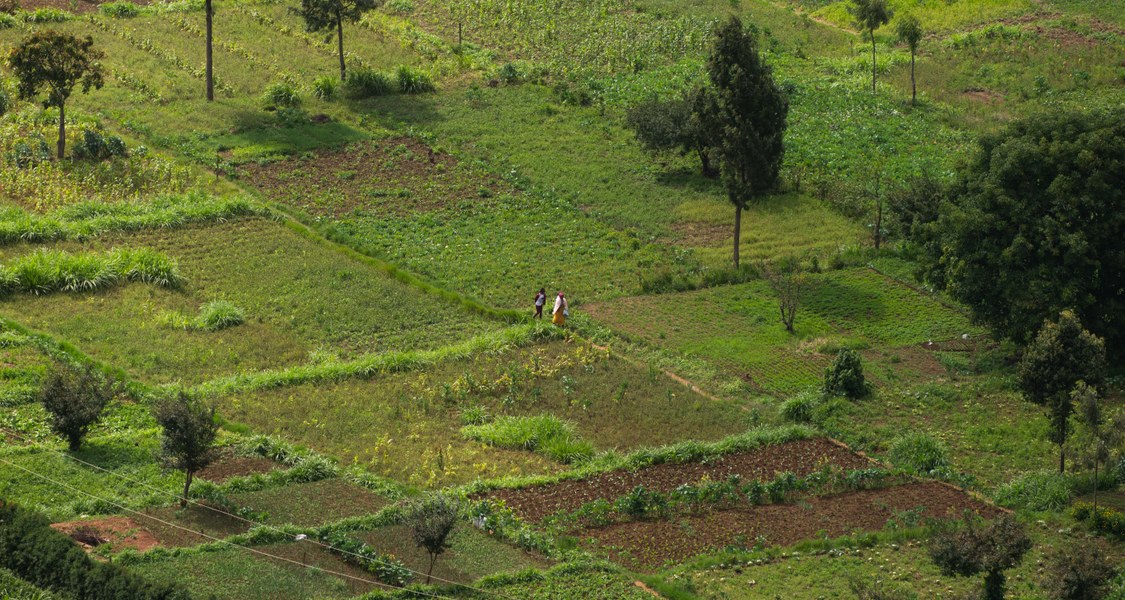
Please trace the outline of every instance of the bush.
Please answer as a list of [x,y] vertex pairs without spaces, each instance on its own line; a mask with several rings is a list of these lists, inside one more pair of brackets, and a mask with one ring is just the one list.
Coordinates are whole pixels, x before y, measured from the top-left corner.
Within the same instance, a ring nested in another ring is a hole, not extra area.
[[1069,477],[1055,472],[1025,473],[999,488],[994,495],[994,499],[1000,504],[1007,507],[1041,511],[1057,511],[1062,510],[1069,505],[1072,497],[1072,486]]
[[845,348],[840,350],[832,365],[826,371],[825,376],[824,389],[827,394],[834,396],[842,396],[853,399],[860,398],[868,394],[869,388],[864,378],[862,360],[857,352],[849,348]]
[[57,591],[72,597],[88,600],[190,600],[189,594],[184,590],[169,584],[152,583],[116,564],[99,562],[92,559],[66,535],[51,528],[49,520],[42,516],[14,505],[0,501],[0,567],[8,569],[24,580],[36,586]]
[[87,129],[82,131],[80,140],[72,148],[72,158],[80,160],[103,160],[113,157],[125,156],[127,152],[126,144],[121,138],[111,135],[107,136],[95,129]]
[[815,409],[821,405],[823,401],[821,393],[817,390],[808,390],[797,395],[785,401],[782,405],[780,411],[783,418],[796,423],[808,423],[813,421]]
[[898,438],[893,442],[889,454],[890,461],[898,468],[920,475],[928,475],[949,465],[948,452],[944,444],[925,433],[908,433]]
[[131,2],[124,1],[113,2],[100,5],[99,10],[106,15],[117,18],[131,18],[140,14],[140,8]]
[[1043,588],[1051,600],[1096,600],[1105,597],[1109,585],[1115,574],[1114,566],[1107,558],[1104,551],[1095,543],[1081,543],[1074,541],[1061,546],[1047,554],[1047,576],[1043,582]]
[[278,82],[268,86],[262,95],[262,99],[264,106],[267,110],[277,110],[285,108],[295,108],[301,106],[301,100],[297,90],[293,85],[287,82]]
[[0,12],[0,30],[14,28],[17,24],[17,20],[13,15],[2,12]]
[[521,75],[518,69],[514,64],[509,62],[504,64],[497,72],[497,77],[500,82],[510,85],[520,82],[521,78]]
[[48,424],[52,431],[67,440],[69,449],[73,452],[79,450],[82,441],[89,429],[99,418],[104,408],[115,395],[117,389],[114,380],[102,376],[90,366],[79,372],[68,370],[55,370],[48,377],[41,392],[41,401],[49,416]]
[[1078,502],[1071,508],[1071,515],[1077,520],[1083,522],[1089,521],[1089,525],[1096,531],[1109,534],[1118,537],[1125,537],[1125,515],[1111,509],[1100,506],[1095,510],[1092,504],[1084,502]]
[[393,92],[393,86],[390,79],[384,74],[369,68],[357,68],[350,71],[343,85],[343,91],[345,96],[350,99],[357,100],[385,95]]
[[230,302],[223,300],[215,300],[202,305],[196,324],[198,328],[208,331],[215,331],[242,324],[245,320],[242,310]]
[[[0,117],[6,114],[10,109],[12,105],[11,99],[7,91],[0,85]],[[4,13],[0,13],[1,16]],[[0,28],[4,28],[1,25]]]
[[27,23],[57,23],[66,22],[74,16],[63,10],[52,8],[37,8],[34,12],[26,13],[23,18]]
[[316,78],[313,83],[313,95],[317,98],[323,100],[330,100],[334,98],[336,94],[338,85],[338,80],[334,77],[326,75]]
[[27,138],[17,140],[12,146],[7,159],[19,168],[28,168],[42,162],[50,161],[52,155],[50,147],[42,135],[33,135]]
[[987,600],[1003,600],[1006,579],[1003,572],[1019,564],[1032,545],[1023,527],[1011,516],[1005,515],[985,525],[979,517],[972,516],[961,526],[946,526],[931,538],[929,552],[932,559],[945,575],[972,576],[981,573],[985,574],[983,596]]
[[613,507],[620,513],[635,518],[640,519],[648,517],[659,518],[667,514],[669,507],[667,498],[658,491],[650,491],[642,485],[638,485],[629,492],[616,500]]
[[530,417],[519,417],[507,416],[498,418],[494,422],[480,425],[470,425],[462,428],[462,434],[471,439],[475,439],[491,445],[537,451],[563,463],[574,463],[593,455],[593,445],[576,437],[573,425],[549,414]]
[[410,94],[428,93],[436,90],[430,75],[418,69],[405,65],[400,65],[397,70],[397,78],[399,90],[403,93]]

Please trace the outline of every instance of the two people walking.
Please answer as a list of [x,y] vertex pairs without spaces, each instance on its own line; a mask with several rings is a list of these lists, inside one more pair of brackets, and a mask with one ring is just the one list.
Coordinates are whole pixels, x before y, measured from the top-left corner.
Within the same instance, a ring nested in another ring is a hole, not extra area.
[[[564,326],[569,313],[569,308],[568,303],[563,293],[559,290],[552,311],[552,322],[558,326]],[[535,318],[543,318],[543,309],[546,303],[547,297],[545,288],[541,288],[537,293],[534,300],[535,308]]]

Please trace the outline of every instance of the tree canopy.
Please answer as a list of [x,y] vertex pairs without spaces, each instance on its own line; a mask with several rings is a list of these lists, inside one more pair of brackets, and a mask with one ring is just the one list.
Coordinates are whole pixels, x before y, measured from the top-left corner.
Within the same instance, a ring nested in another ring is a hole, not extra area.
[[43,106],[59,108],[59,134],[57,144],[57,157],[63,158],[65,151],[65,103],[76,87],[81,86],[83,93],[104,86],[103,68],[99,61],[105,54],[93,48],[92,36],[82,38],[48,29],[31,34],[9,53],[8,62],[18,81],[18,93],[23,99],[34,100],[43,92]]
[[180,506],[186,506],[190,487],[194,474],[211,463],[216,457],[214,446],[218,425],[215,419],[216,409],[196,399],[191,398],[181,392],[177,397],[164,400],[155,406],[154,416],[163,429],[160,452],[165,467],[185,472],[185,484]]
[[754,31],[745,29],[741,21],[734,16],[717,30],[714,47],[707,61],[707,69],[715,96],[715,121],[722,175],[730,202],[736,207],[734,249],[734,266],[738,268],[741,212],[755,199],[771,191],[776,187],[784,153],[784,133],[787,126],[788,100],[774,80],[771,68],[760,57]]
[[888,8],[886,0],[853,0],[849,10],[855,20],[856,26],[869,33],[872,51],[872,92],[876,92],[876,52],[874,32],[879,27],[888,23],[892,15],[892,11]]
[[1024,344],[1032,339],[1045,319],[1052,319],[1065,309],[1071,308],[1088,329],[1105,339],[1112,355],[1125,348],[1125,184],[1125,109],[1093,113],[1035,115],[1016,122],[997,134],[983,137],[972,161],[962,168],[928,246],[930,268],[925,276],[932,285],[948,288],[954,297],[969,306],[975,319],[991,327],[998,334]]

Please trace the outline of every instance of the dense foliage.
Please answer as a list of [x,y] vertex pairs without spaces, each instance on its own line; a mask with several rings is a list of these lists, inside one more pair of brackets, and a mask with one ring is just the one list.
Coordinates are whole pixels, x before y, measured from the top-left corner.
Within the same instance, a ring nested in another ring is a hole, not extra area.
[[1065,445],[1071,428],[1070,419],[1075,407],[1073,393],[1081,381],[1095,390],[1104,389],[1107,368],[1104,342],[1083,328],[1082,324],[1071,311],[1063,311],[1055,322],[1047,321],[1025,352],[1019,368],[1019,386],[1027,399],[1047,409],[1051,425],[1050,440],[1060,446],[1059,471],[1063,472],[1065,464]]
[[182,471],[186,474],[181,503],[182,507],[187,505],[188,495],[194,474],[208,465],[216,458],[214,443],[219,424],[216,420],[216,409],[197,399],[191,398],[181,392],[176,397],[163,400],[154,408],[154,417],[164,430],[161,439],[160,455],[165,467]]
[[972,576],[981,573],[985,573],[984,588],[984,600],[1003,600],[1006,579],[1004,572],[1020,563],[1024,556],[1031,548],[1032,544],[1023,527],[1012,516],[1004,516],[983,525],[975,519],[969,519],[961,526],[950,527],[932,537],[929,550],[931,557],[946,575]]
[[86,600],[188,600],[189,596],[186,591],[170,585],[150,583],[119,566],[93,560],[67,536],[51,528],[49,520],[42,516],[0,500],[0,566],[9,569],[22,578],[38,586],[58,591]]
[[1106,339],[1111,351],[1119,353],[1125,343],[1125,297],[1120,292],[1125,286],[1125,209],[1125,110],[1094,113],[1054,113],[1038,115],[1015,122],[998,134],[983,137],[973,160],[961,171],[948,206],[937,227],[939,237],[931,246],[930,283],[948,288],[955,297],[969,306],[976,318],[1004,336],[1024,343],[1032,338],[1043,321],[1070,307],[1092,332]]
[[67,440],[70,451],[77,451],[90,427],[98,420],[103,410],[116,393],[116,385],[114,381],[98,372],[91,366],[79,371],[62,368],[56,369],[48,376],[41,393],[41,401],[50,416],[49,423],[51,430]]
[[854,349],[844,348],[839,351],[831,366],[825,371],[824,390],[828,395],[842,396],[854,399],[865,396],[870,390],[869,386],[864,377],[862,359]]

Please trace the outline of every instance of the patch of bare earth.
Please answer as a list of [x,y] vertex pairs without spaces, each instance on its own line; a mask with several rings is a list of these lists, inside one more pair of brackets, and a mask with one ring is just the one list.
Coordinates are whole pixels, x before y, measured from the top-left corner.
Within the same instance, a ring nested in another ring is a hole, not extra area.
[[251,457],[237,455],[230,451],[224,451],[218,459],[197,473],[196,477],[216,483],[221,483],[233,477],[251,475],[257,473],[266,473],[281,468],[277,462],[261,457]]
[[804,498],[797,503],[749,506],[680,517],[671,520],[631,521],[585,531],[584,535],[618,562],[634,569],[653,570],[669,562],[681,562],[695,555],[733,545],[752,545],[760,542],[773,546],[788,546],[802,540],[825,536],[837,537],[861,531],[879,530],[897,516],[907,511],[916,511],[919,519],[955,517],[970,509],[986,518],[994,518],[1002,514],[1002,510],[982,502],[951,486],[935,482],[922,482],[871,490],[865,490],[829,496]]
[[492,498],[502,500],[520,516],[530,521],[538,521],[549,515],[562,511],[572,511],[589,502],[600,499],[612,501],[640,485],[650,490],[668,492],[685,483],[696,483],[705,477],[718,481],[736,474],[746,480],[768,480],[783,472],[790,472],[803,477],[829,463],[846,471],[872,467],[869,459],[827,439],[818,438],[762,447],[748,452],[726,455],[709,462],[665,463],[633,471],[611,471],[580,480],[566,481],[518,489],[497,490],[487,495]]
[[1004,96],[996,92],[980,88],[968,88],[963,91],[963,96],[968,99],[976,101],[985,104],[998,104],[1004,101]]
[[409,137],[396,137],[387,139],[355,143],[340,148],[326,149],[263,164],[249,163],[240,168],[241,177],[276,201],[295,207],[315,216],[339,217],[353,213],[382,214],[403,216],[457,206],[462,201],[482,202],[497,195],[513,192],[497,176],[471,169],[446,153],[436,151],[420,141]]
[[131,518],[119,516],[113,516],[99,519],[83,520],[52,524],[51,527],[67,535],[88,551],[105,544],[112,544],[114,550],[133,549],[143,553],[159,545],[157,538]]
[[731,226],[716,223],[685,221],[672,224],[671,227],[675,235],[674,242],[679,245],[690,247],[714,247],[729,243],[732,233]]

